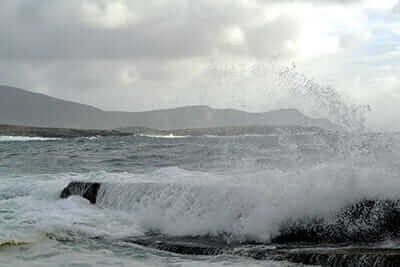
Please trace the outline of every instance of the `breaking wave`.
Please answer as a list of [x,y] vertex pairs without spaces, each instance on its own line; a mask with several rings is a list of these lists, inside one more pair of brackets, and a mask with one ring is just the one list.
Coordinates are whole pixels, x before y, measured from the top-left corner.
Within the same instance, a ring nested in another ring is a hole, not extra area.
[[366,166],[354,168],[351,164],[337,164],[332,163],[319,165],[307,170],[289,172],[266,170],[246,175],[237,176],[233,175],[229,177],[198,173],[194,174],[177,168],[162,170],[163,181],[142,181],[134,183],[106,183],[101,186],[98,199],[98,205],[103,208],[125,211],[135,218],[144,231],[157,232],[173,236],[224,236],[229,239],[269,241],[278,234],[282,226],[289,221],[296,221],[316,217],[329,218],[347,206],[366,199],[398,199],[398,193],[400,189],[400,181],[397,173],[389,171],[383,168]]

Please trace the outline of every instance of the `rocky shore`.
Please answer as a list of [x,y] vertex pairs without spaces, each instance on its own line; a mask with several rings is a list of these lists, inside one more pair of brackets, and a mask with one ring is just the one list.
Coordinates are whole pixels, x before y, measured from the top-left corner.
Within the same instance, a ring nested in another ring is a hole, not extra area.
[[[282,225],[280,232],[272,238],[270,243],[246,242],[227,242],[224,238],[201,236],[175,237],[167,236],[157,233],[150,233],[145,236],[124,238],[120,241],[169,252],[186,255],[201,255],[210,256],[223,254],[247,257],[259,260],[282,260],[297,263],[312,265],[343,267],[352,266],[400,266],[400,249],[396,247],[381,247],[381,243],[388,239],[397,239],[400,235],[400,213],[399,209],[400,201],[388,200],[361,200],[344,208],[327,221],[322,218],[311,218]],[[74,195],[79,195],[89,200],[92,204],[96,204],[102,183],[72,182],[65,187],[60,195],[61,199]]]

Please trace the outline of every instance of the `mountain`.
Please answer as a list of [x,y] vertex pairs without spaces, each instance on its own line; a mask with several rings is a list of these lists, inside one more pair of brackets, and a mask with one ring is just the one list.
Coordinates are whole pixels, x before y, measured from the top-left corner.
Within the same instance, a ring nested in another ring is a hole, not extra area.
[[103,124],[102,117],[104,117],[105,112],[94,107],[77,103],[62,100],[48,96],[43,94],[35,93],[12,87],[4,86],[0,86],[0,124],[8,124],[50,127],[83,128],[93,126],[97,129],[102,128]]
[[214,109],[207,106],[190,106],[168,109],[140,112],[125,112],[105,111],[92,106],[66,101],[45,95],[7,86],[0,86],[0,124],[24,125],[42,127],[74,128],[87,129],[107,129],[137,126],[165,130],[191,128],[204,128],[230,126],[266,125],[277,126],[314,126],[330,130],[340,130],[340,127],[325,119],[312,119],[294,109],[284,109],[261,113],[251,113],[233,109]]

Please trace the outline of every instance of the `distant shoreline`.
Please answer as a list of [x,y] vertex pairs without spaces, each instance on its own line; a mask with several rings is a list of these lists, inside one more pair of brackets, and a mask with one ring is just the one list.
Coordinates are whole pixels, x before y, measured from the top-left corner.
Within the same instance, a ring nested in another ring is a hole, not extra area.
[[35,137],[58,138],[71,138],[82,137],[105,136],[126,136],[131,134],[121,132],[114,130],[100,130],[84,129],[62,128],[56,128],[34,127],[29,126],[9,125],[0,125],[0,136],[24,136]]
[[0,136],[22,136],[37,137],[60,138],[92,137],[97,136],[105,137],[108,136],[124,136],[137,135],[160,136],[229,136],[252,135],[263,135],[278,134],[282,132],[293,134],[299,133],[310,132],[310,133],[322,131],[322,129],[315,127],[289,126],[264,126],[260,125],[248,126],[233,126],[225,127],[203,128],[178,129],[172,130],[160,130],[142,127],[130,127],[105,130],[84,129],[64,128],[52,128],[12,125],[0,125]]

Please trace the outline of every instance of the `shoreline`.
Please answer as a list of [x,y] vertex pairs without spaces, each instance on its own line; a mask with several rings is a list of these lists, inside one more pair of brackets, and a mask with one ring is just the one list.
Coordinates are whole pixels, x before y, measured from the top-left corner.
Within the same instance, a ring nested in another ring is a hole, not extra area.
[[86,137],[103,136],[101,137],[110,136],[126,136],[131,134],[121,132],[114,130],[100,130],[84,129],[62,128],[56,128],[34,127],[29,126],[7,125],[0,125],[0,136],[13,136],[34,137],[57,138],[67,138]]
[[174,136],[187,136],[191,137],[206,136],[230,136],[253,135],[267,135],[278,134],[283,132],[288,134],[321,132],[323,130],[317,127],[289,126],[282,126],[278,127],[274,126],[264,126],[260,125],[248,126],[236,126],[205,128],[191,128],[185,129],[163,130],[154,129],[142,127],[129,127],[123,128],[98,130],[92,129],[58,128],[52,128],[14,125],[0,125],[0,136],[14,136],[35,137],[58,138],[94,137],[121,136],[141,135],[148,136],[159,136],[163,137]]

